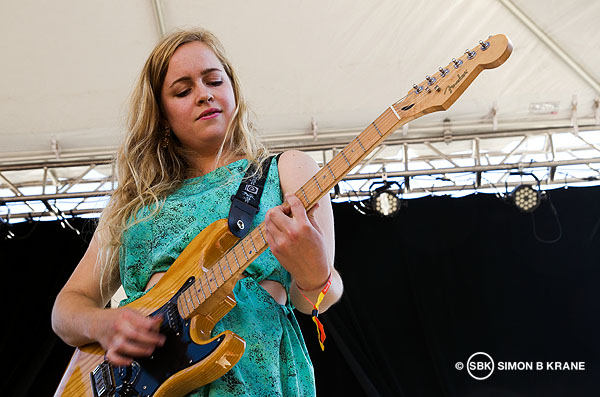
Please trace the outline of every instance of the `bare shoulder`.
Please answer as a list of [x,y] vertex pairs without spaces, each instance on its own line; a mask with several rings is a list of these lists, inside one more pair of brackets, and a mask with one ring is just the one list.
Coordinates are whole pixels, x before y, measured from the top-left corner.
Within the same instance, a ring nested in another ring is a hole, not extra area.
[[280,182],[284,193],[293,193],[309,179],[319,171],[319,167],[315,160],[309,155],[303,152],[296,150],[289,150],[281,154],[278,163],[278,168],[280,176]]

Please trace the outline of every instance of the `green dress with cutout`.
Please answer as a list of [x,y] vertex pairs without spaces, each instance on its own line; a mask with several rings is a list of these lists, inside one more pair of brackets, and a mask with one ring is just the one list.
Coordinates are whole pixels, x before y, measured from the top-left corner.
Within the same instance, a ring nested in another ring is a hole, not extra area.
[[[295,396],[312,396],[316,395],[313,367],[289,299],[290,275],[268,249],[250,265],[244,273],[248,276],[237,283],[233,291],[238,304],[214,326],[213,336],[225,330],[231,330],[246,340],[246,349],[240,361],[222,377],[188,395],[191,396]],[[185,180],[177,190],[166,198],[159,212],[153,216],[131,226],[124,232],[120,254],[120,273],[123,286],[128,298],[120,303],[124,305],[142,296],[146,285],[154,273],[166,271],[191,240],[207,226],[220,219],[227,218],[231,203],[231,196],[236,193],[249,162],[244,159],[219,168],[201,177]],[[283,203],[276,158],[271,163],[259,209],[252,224],[253,228],[263,222],[267,209]],[[288,304],[280,305],[258,284],[262,280],[275,280],[284,285],[288,294]],[[148,207],[137,213],[137,220],[149,214]]]

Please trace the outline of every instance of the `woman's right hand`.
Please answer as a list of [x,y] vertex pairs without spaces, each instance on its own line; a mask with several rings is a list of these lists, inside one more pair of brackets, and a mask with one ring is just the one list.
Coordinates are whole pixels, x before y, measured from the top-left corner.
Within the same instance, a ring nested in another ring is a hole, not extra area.
[[134,358],[150,356],[156,348],[164,345],[166,337],[158,332],[162,321],[162,317],[147,317],[134,310],[124,307],[115,309],[106,309],[102,310],[102,314],[98,317],[95,325],[93,338],[106,350],[106,357],[113,365],[122,366],[131,364]]
[[110,309],[105,308],[110,298],[120,286],[120,278],[114,273],[107,283],[107,289],[103,295],[100,286],[100,274],[97,270],[96,263],[98,256],[98,243],[96,235],[92,240],[84,256],[63,288],[58,295],[53,308],[52,317],[52,325],[55,332],[68,344],[72,346],[81,346],[97,341],[106,351],[106,358],[113,364],[119,366],[129,365],[136,357],[146,357],[151,355],[157,347],[163,346],[165,342],[165,336],[159,333],[162,317],[148,317],[132,309],[125,307]]

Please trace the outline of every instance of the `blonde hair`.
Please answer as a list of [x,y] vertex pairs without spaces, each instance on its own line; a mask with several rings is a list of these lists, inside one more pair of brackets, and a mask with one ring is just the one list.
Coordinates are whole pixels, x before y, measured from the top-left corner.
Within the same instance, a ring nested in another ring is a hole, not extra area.
[[162,200],[177,188],[190,173],[189,151],[175,138],[170,138],[168,146],[163,145],[167,129],[161,103],[161,91],[171,58],[179,46],[188,42],[199,41],[209,46],[222,64],[232,84],[236,107],[217,157],[218,162],[222,156],[243,156],[259,167],[262,161],[269,153],[260,141],[251,121],[249,108],[241,92],[239,79],[233,70],[218,39],[210,32],[203,30],[186,30],[172,33],[161,39],[147,59],[131,95],[127,123],[128,133],[117,154],[116,167],[118,185],[100,218],[97,230],[99,246],[98,265],[100,274],[101,292],[108,286],[108,280],[116,280],[122,234],[127,228],[142,219],[135,219],[135,215],[145,206],[152,210],[150,216],[154,215],[160,208]]

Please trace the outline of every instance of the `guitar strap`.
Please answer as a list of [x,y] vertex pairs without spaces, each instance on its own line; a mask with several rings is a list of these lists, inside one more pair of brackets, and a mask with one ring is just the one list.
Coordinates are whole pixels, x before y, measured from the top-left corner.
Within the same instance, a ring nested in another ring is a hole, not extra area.
[[270,156],[265,162],[261,173],[256,173],[256,167],[253,163],[249,166],[236,194],[231,197],[232,203],[228,218],[228,225],[231,232],[238,238],[243,238],[250,230],[254,217],[259,210],[259,205],[270,166],[273,156]]

